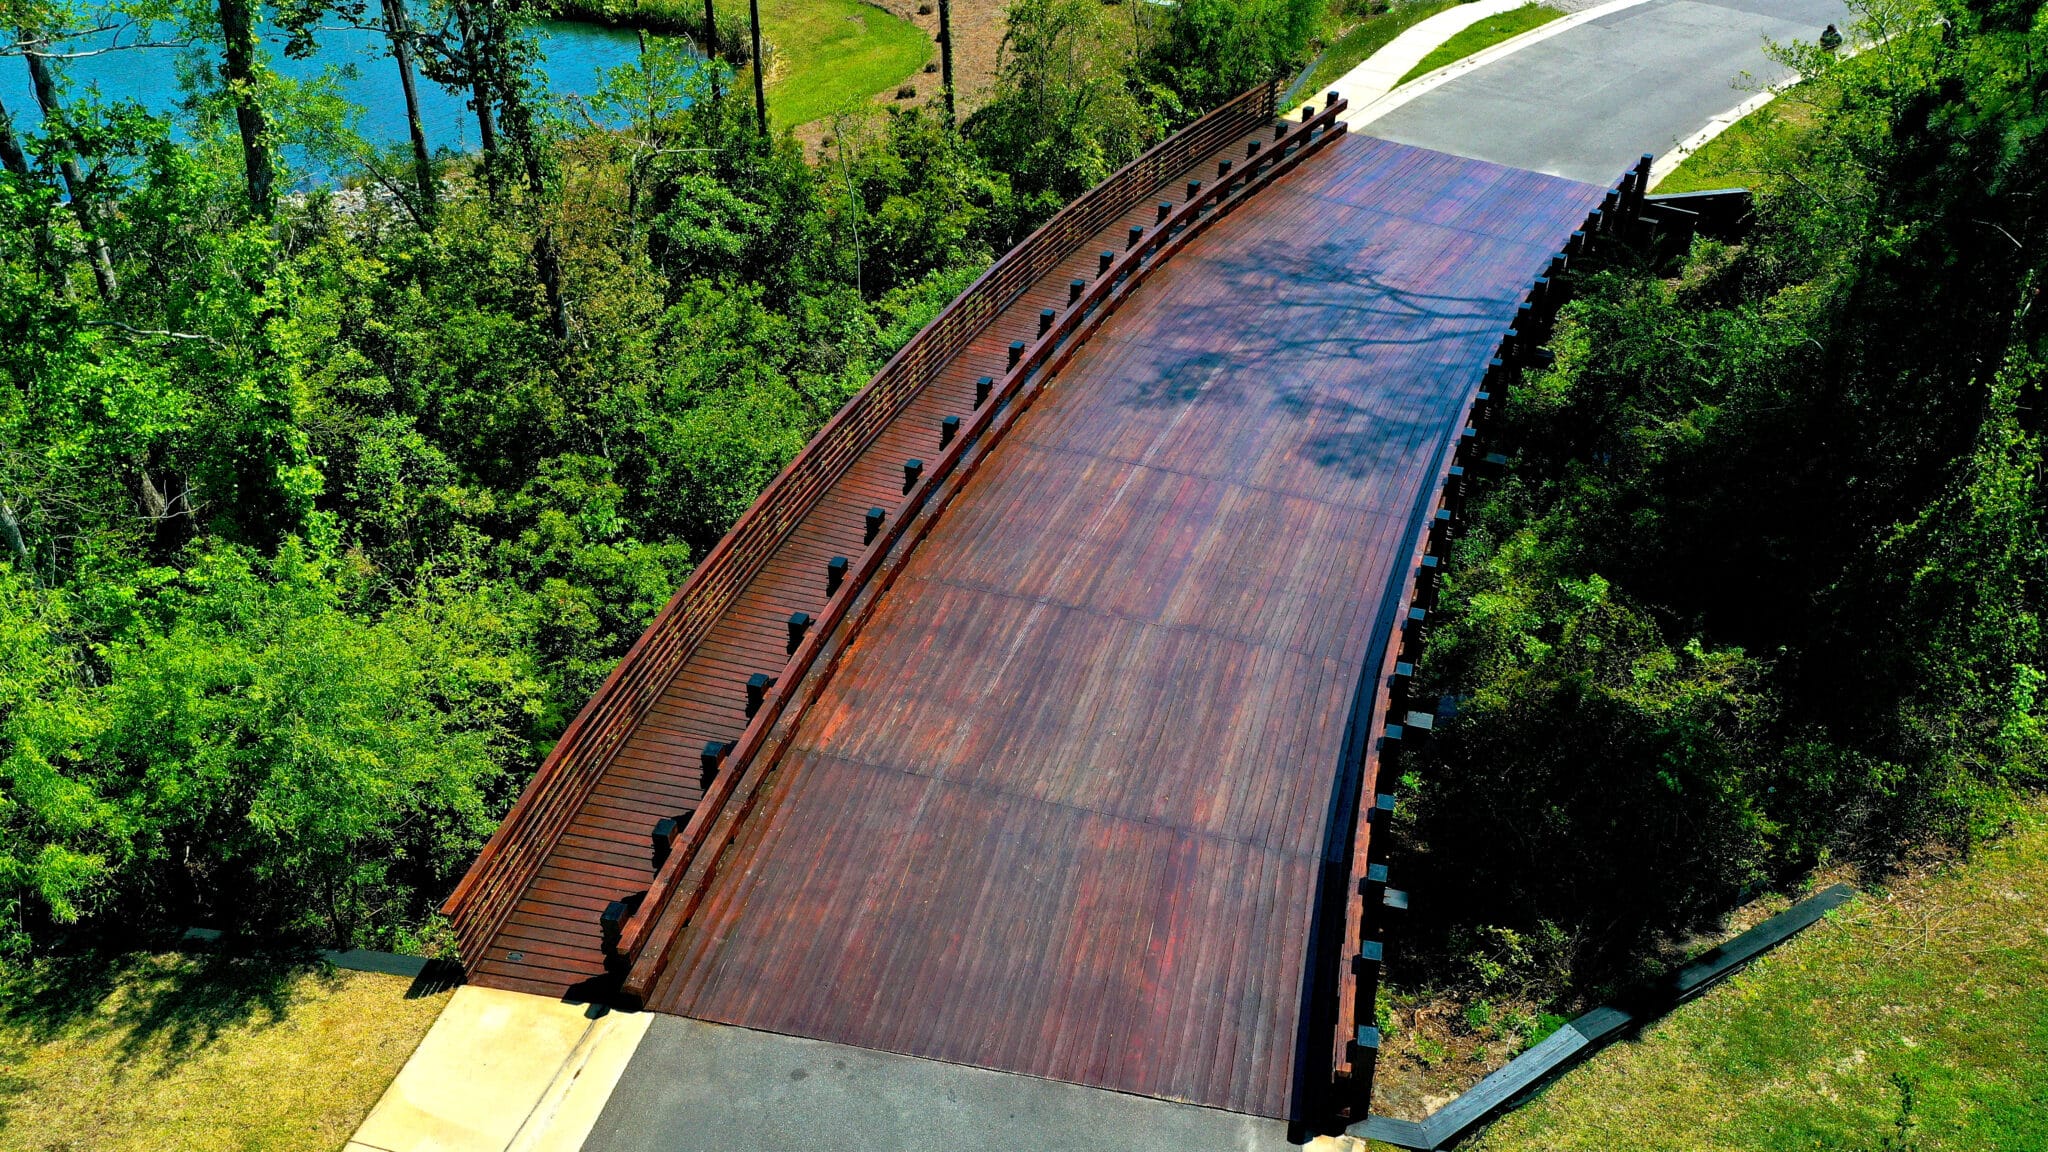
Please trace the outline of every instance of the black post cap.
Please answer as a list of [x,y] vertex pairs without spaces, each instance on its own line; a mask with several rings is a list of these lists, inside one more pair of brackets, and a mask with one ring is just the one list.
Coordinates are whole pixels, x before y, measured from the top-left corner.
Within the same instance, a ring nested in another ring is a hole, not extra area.
[[1228,175],[1232,167],[1232,161],[1228,159],[1218,160],[1217,175],[1219,179]]
[[1301,108],[1301,119],[1303,123],[1307,123],[1313,119],[1315,111],[1312,103],[1306,104]]
[[1142,237],[1145,230],[1142,225],[1130,225],[1127,234],[1127,250],[1134,247]]
[[956,415],[949,415],[940,421],[940,435],[939,442],[942,449],[949,445],[957,436],[960,425],[960,418]]
[[1186,184],[1186,198],[1192,200],[1198,196],[1202,186],[1202,181],[1198,180],[1189,180]]
[[848,559],[844,556],[834,556],[828,560],[826,567],[826,587],[828,597],[836,594],[847,573],[848,567]]
[[1038,334],[1042,336],[1049,331],[1057,315],[1054,309],[1048,307],[1040,310],[1038,317]]
[[1339,98],[1338,92],[1334,90],[1329,90],[1326,94],[1326,108],[1333,107]]
[[745,714],[750,719],[754,717],[763,703],[766,691],[773,682],[772,678],[763,673],[758,672],[749,676],[745,685],[746,701]]
[[868,509],[864,518],[864,544],[871,544],[879,533],[886,514],[882,508],[875,506]]
[[975,403],[977,408],[986,403],[992,390],[993,378],[989,376],[982,376],[976,381]]
[[1019,363],[1026,347],[1025,342],[1021,340],[1013,340],[1008,347],[1008,367],[1013,368]]
[[683,820],[678,817],[663,817],[654,824],[651,836],[652,858],[652,869],[658,872],[670,854],[674,840],[683,827]]
[[600,916],[601,943],[603,952],[607,955],[616,955],[620,944],[623,926],[631,911],[629,904],[623,900],[613,900],[607,904]]
[[1256,156],[1260,149],[1261,145],[1260,141],[1255,139],[1247,141],[1245,157],[1250,158]]
[[1162,200],[1157,203],[1156,208],[1157,213],[1156,222],[1164,222],[1172,212],[1173,206],[1170,201],[1166,201]]
[[730,745],[724,742],[714,740],[705,742],[700,753],[700,786],[708,788],[717,775],[722,759],[730,749]]
[[1098,253],[1098,275],[1106,273],[1114,261],[1115,255],[1112,251],[1104,250]]
[[791,613],[787,620],[787,652],[794,653],[811,625],[812,619],[808,613],[801,611]]
[[903,466],[903,492],[907,494],[916,483],[921,475],[923,468],[923,460],[916,458],[905,459]]
[[1086,281],[1079,278],[1070,279],[1069,288],[1069,303],[1078,302],[1086,286]]

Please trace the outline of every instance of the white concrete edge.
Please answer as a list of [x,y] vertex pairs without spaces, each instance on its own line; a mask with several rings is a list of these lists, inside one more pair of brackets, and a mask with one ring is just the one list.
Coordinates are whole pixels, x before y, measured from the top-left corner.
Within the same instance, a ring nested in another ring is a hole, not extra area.
[[[1355,103],[1340,119],[1355,129],[1375,120],[1457,77],[1572,29],[1614,13],[1649,2],[1645,0],[1610,0],[1604,4],[1554,20],[1401,85],[1367,104]],[[1338,87],[1339,96],[1348,95]]]
[[1685,160],[1740,120],[1771,102],[1784,90],[1799,82],[1800,77],[1795,74],[1778,84],[1770,86],[1730,109],[1710,119],[1704,127],[1657,158],[1653,163],[1650,175],[1650,191],[1654,192],[1660,183]]
[[[1784,92],[1802,82],[1805,78],[1797,73],[1793,73],[1711,120],[1700,130],[1657,158],[1651,170],[1650,189],[1652,193],[1663,180],[1684,161],[1739,120],[1762,108]],[[1882,45],[1890,37],[1885,37],[1866,45],[1845,45],[1839,55],[1845,60]]]
[[[1369,104],[1398,86],[1400,79],[1443,43],[1479,21],[1521,7],[1531,0],[1469,0],[1456,6],[1423,19],[1407,29],[1330,84],[1323,86],[1324,91],[1335,90],[1357,107]],[[1307,92],[1306,101],[1313,101],[1320,92]]]
[[612,1012],[595,1022],[508,1147],[508,1152],[578,1152],[588,1138],[611,1095],[652,1022],[653,1014],[644,1011],[632,1013]]

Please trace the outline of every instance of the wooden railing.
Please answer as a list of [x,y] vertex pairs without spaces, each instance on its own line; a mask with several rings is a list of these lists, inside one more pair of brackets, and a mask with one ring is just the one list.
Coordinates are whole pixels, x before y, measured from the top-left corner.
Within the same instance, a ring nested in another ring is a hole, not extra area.
[[[1126,246],[1005,372],[954,443],[916,479],[884,530],[870,543],[815,625],[808,631],[730,754],[728,762],[655,877],[641,904],[620,932],[617,949],[629,968],[621,993],[625,1001],[644,1001],[665,964],[670,950],[710,884],[721,854],[739,829],[821,683],[805,679],[827,650],[843,651],[876,601],[863,592],[884,590],[910,549],[897,547],[922,512],[922,527],[960,488],[1001,433],[1029,402],[1028,385],[1043,384],[1110,315],[1154,268],[1249,196],[1345,131],[1338,119],[1346,106],[1333,98],[1320,113],[1308,108],[1299,124],[1276,124],[1273,139],[1247,145],[1256,150],[1149,228],[1135,228]],[[1191,160],[1246,134],[1241,122],[1218,140],[1163,169],[1165,175],[1185,170]],[[1251,122],[1263,128],[1271,119],[1264,114]]]
[[[1177,133],[1072,202],[999,260],[903,347],[785,468],[684,583],[573,721],[441,909],[453,919],[463,955],[473,964],[597,783],[608,764],[699,643],[784,539],[911,398],[1018,294],[1068,259],[1077,246],[1202,155],[1272,119],[1275,89],[1270,83],[1242,94]],[[697,815],[716,807],[736,772],[724,771]],[[785,677],[772,695],[780,696],[790,679]]]
[[[1397,749],[1413,746],[1434,724],[1434,712],[1409,712],[1415,662],[1420,658],[1426,622],[1436,610],[1436,587],[1451,535],[1457,531],[1470,479],[1483,467],[1500,467],[1505,458],[1485,452],[1486,438],[1508,392],[1526,366],[1548,364],[1549,352],[1542,347],[1569,292],[1569,274],[1582,259],[1608,244],[1630,241],[1640,230],[1652,157],[1646,154],[1605,195],[1601,204],[1536,274],[1465,408],[1432,479],[1436,495],[1425,503],[1425,521],[1418,526],[1410,578],[1398,602],[1406,609],[1393,625],[1382,666],[1360,691],[1374,692],[1379,737],[1366,752],[1357,779],[1361,788],[1374,787]],[[1331,1113],[1355,1126],[1367,1118],[1380,1039],[1375,1003],[1386,955],[1387,906],[1405,907],[1404,898],[1391,903],[1384,820],[1394,812],[1395,797],[1375,792],[1355,797],[1350,810],[1366,812],[1353,831],[1343,930],[1351,935],[1342,951],[1345,967],[1326,976],[1341,981],[1347,968],[1353,982],[1339,997],[1350,1001],[1349,1020],[1332,1035]]]

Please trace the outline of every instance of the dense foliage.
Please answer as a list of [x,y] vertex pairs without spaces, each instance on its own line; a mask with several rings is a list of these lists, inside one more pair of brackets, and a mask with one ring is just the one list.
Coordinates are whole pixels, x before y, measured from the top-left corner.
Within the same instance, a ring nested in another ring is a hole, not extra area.
[[[742,79],[656,39],[585,108],[554,100],[539,80],[533,0],[437,0],[430,4],[225,0],[187,7],[7,5],[8,64],[38,73],[39,130],[0,113],[0,799],[0,956],[54,940],[72,927],[192,924],[419,947],[432,909],[572,714],[681,580],[807,437],[949,298],[1046,215],[1239,83],[1267,79],[1303,47],[1262,33],[1204,49],[1229,77],[1180,92],[1146,63],[1184,40],[1172,21],[1143,29],[1091,0],[1024,0],[1013,13],[997,90],[961,131],[934,108],[852,109],[832,121],[821,160],[759,133]],[[305,52],[325,22],[356,22],[389,34],[394,101],[407,83],[440,84],[469,98],[484,150],[474,158],[368,146],[328,85],[290,83],[272,72],[252,23],[268,20]],[[65,84],[63,55],[85,30],[108,25],[138,43],[179,43],[189,98],[173,120]],[[308,186],[290,164],[306,158],[361,177],[342,191]]]
[[1795,48],[1801,108],[1758,140],[1757,225],[1739,245],[1700,241],[1674,271],[1619,251],[1581,282],[1556,339],[1557,365],[1515,388],[1506,416],[1512,466],[1473,508],[1425,666],[1440,691],[1459,697],[1456,718],[1410,775],[1420,904],[1437,977],[1489,985],[1576,978],[1589,987],[1623,976],[1662,934],[1688,927],[1761,887],[1789,884],[1831,860],[1881,866],[1929,838],[1963,847],[1998,825],[2005,799],[2048,778],[2048,656],[2041,627],[2048,568],[2041,433],[2048,329],[2035,307],[2045,255],[2042,201],[2048,185],[2048,26],[2037,3],[1959,1],[1867,8],[1860,36],[1889,42],[1852,60]]

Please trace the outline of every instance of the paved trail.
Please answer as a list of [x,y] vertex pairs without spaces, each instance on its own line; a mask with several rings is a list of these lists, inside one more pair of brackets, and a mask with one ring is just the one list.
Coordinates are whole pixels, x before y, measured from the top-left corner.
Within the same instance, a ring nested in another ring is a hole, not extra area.
[[1783,78],[1788,71],[1766,54],[1766,41],[1814,40],[1829,22],[1846,28],[1851,16],[1841,0],[1650,0],[1584,22],[1503,58],[1473,69],[1353,129],[1394,141],[1595,183],[1610,182],[1644,152],[1663,153],[1762,87]]

